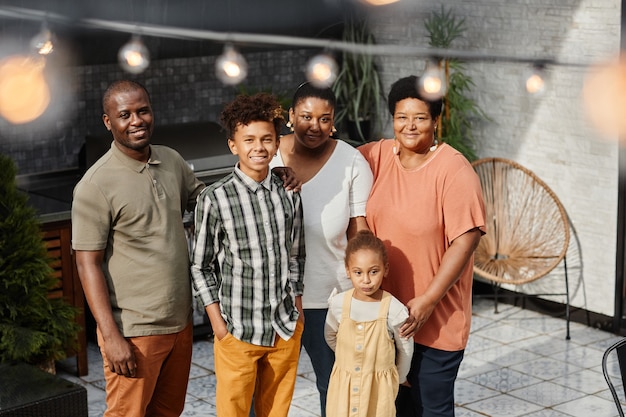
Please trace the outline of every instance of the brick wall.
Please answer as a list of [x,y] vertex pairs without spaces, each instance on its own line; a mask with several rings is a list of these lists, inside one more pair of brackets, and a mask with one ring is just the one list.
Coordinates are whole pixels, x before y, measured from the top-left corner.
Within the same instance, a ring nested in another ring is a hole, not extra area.
[[[554,190],[569,214],[581,244],[584,288],[579,279],[580,268],[572,268],[570,274],[575,305],[600,313],[612,316],[615,285],[615,266],[618,164],[618,146],[615,141],[603,140],[588,122],[582,107],[581,91],[586,69],[574,66],[555,66],[548,69],[549,89],[542,97],[531,97],[522,89],[521,80],[529,68],[524,64],[503,62],[473,62],[467,64],[467,73],[472,76],[476,85],[471,95],[492,120],[475,125],[479,157],[494,156],[512,159],[532,170]],[[523,0],[512,2],[489,0],[445,2],[457,15],[465,18],[467,32],[453,47],[460,50],[485,51],[497,55],[532,57],[552,56],[560,61],[583,63],[600,61],[618,53],[620,34],[620,0]],[[374,29],[379,42],[428,46],[428,41],[423,21],[433,11],[439,11],[442,3],[429,0],[398,6],[403,13],[380,12],[374,18]],[[407,57],[380,60],[386,91],[395,79],[413,73],[419,75],[423,69],[423,60]],[[390,137],[392,131],[388,121],[382,134]],[[552,279],[558,278],[559,270]]]

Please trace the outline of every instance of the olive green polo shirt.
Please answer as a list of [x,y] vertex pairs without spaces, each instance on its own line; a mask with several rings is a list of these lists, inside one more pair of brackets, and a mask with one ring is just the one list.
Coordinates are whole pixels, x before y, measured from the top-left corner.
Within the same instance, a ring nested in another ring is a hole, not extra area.
[[72,209],[72,245],[75,250],[105,250],[103,269],[107,281],[114,317],[123,335],[127,337],[175,333],[184,329],[191,319],[191,291],[188,247],[184,231],[182,217],[185,209],[192,210],[197,196],[204,186],[195,176],[183,158],[172,149],[162,146],[151,146],[151,158],[146,164],[126,156],[113,143],[111,149],[90,168],[75,188]]

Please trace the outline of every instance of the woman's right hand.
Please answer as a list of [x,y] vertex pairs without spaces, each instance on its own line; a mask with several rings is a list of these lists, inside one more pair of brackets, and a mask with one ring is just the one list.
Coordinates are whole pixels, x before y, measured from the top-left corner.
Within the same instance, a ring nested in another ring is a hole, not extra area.
[[408,339],[412,337],[413,337],[417,330],[417,322],[414,317],[413,318],[410,314],[409,316],[404,323],[400,328],[400,337],[402,337]]
[[430,316],[436,305],[429,301],[425,295],[421,295],[409,300],[406,305],[410,315],[400,329],[400,337],[411,337],[423,326]]

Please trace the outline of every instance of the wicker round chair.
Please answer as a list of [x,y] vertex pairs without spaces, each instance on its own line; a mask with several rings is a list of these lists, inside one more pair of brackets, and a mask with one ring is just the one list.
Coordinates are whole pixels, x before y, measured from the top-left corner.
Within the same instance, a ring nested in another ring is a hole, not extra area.
[[[565,210],[554,192],[541,180],[534,173],[513,161],[501,158],[485,158],[476,161],[472,164],[480,179],[485,203],[487,233],[482,237],[474,256],[474,271],[476,275],[492,282],[496,296],[496,312],[497,310],[497,290],[502,284],[521,285],[540,279],[548,274],[564,260],[570,240],[570,224]],[[565,276],[565,292],[556,294],[528,294],[532,295],[567,295],[566,315],[568,320],[568,339],[569,337],[569,292],[566,271]]]
[[484,158],[474,162],[473,165],[480,179],[484,197],[487,220],[487,234],[483,236],[475,253],[474,268],[475,273],[491,281],[517,285],[536,280],[546,275],[564,259],[569,243],[569,225],[567,215],[562,205],[552,190],[532,172],[511,160],[499,158]]

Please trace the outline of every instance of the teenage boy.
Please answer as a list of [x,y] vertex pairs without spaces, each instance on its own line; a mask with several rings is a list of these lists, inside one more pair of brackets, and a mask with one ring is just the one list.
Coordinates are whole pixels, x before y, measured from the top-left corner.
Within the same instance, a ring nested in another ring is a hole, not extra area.
[[232,174],[206,188],[199,196],[195,214],[196,237],[193,256],[192,271],[194,285],[204,304],[214,332],[214,349],[217,384],[216,391],[217,415],[221,417],[248,417],[254,393],[254,410],[257,417],[288,415],[295,383],[303,324],[301,300],[305,257],[301,199],[299,193],[284,188],[280,179],[269,171],[269,163],[277,152],[279,144],[279,130],[284,121],[280,104],[269,94],[262,93],[252,96],[241,95],[225,107],[221,115],[221,122],[226,131],[231,152],[240,158]]

